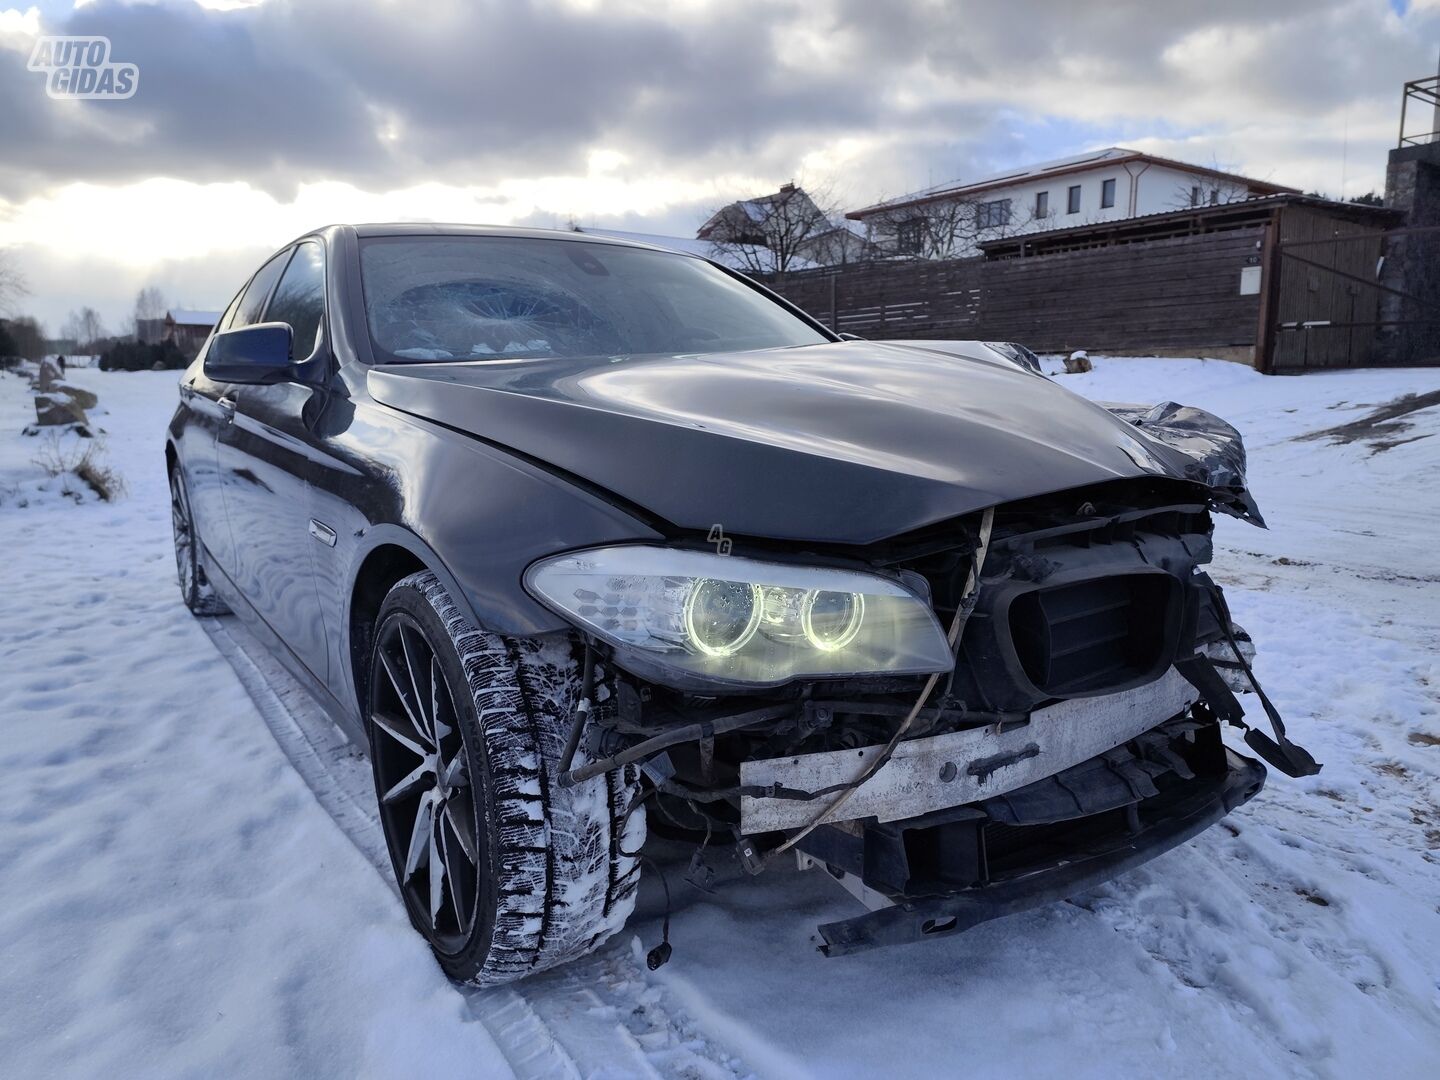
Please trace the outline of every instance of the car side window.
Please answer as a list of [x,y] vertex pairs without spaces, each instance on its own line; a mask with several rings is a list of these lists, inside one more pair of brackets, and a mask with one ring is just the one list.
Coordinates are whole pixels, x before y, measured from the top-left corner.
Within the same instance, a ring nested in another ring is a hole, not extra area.
[[227,329],[239,329],[261,321],[261,314],[272,287],[280,276],[291,253],[291,249],[287,249],[267,262],[254,277],[245,291]]
[[312,241],[299,244],[265,312],[265,322],[287,322],[293,329],[293,355],[298,363],[311,356],[319,342],[319,334],[324,312],[324,256],[320,245]]
[[243,295],[243,289],[241,293],[237,293],[225,310],[220,319],[216,325],[216,332],[222,332],[230,328],[231,322],[238,308]]

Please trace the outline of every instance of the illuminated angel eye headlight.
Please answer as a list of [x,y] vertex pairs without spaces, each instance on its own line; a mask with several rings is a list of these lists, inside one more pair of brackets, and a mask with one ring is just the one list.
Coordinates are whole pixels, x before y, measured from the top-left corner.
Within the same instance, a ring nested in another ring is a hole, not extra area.
[[763,607],[762,591],[758,585],[705,578],[694,583],[685,602],[683,616],[688,641],[705,654],[719,657],[730,656],[744,646],[754,635],[760,624]]
[[770,686],[805,677],[834,678],[868,674],[915,674],[949,670],[955,660],[927,600],[895,578],[863,571],[776,563],[688,550],[629,545],[573,553],[539,561],[525,573],[526,588],[538,599],[581,628],[613,646],[617,663],[648,679],[683,688],[723,685]]
[[827,652],[841,649],[852,642],[859,633],[864,616],[865,603],[863,594],[813,591],[806,596],[801,609],[801,621],[806,640],[816,648]]

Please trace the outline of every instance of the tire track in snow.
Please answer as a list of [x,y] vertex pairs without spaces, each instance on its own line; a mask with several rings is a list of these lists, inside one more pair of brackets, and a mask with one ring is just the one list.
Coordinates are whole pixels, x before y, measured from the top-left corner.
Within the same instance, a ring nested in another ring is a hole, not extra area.
[[[217,648],[229,662],[280,747],[325,810],[399,898],[374,801],[370,768],[368,761],[280,665],[233,619],[208,619],[203,625]],[[518,1077],[528,1080],[556,1077],[578,1079],[583,1075],[576,1062],[561,1046],[522,996],[503,989],[496,991],[467,993],[467,1011],[488,1030]]]
[[[736,1057],[708,1040],[658,986],[650,985],[629,943],[631,935],[622,934],[594,956],[512,987],[454,989],[465,998],[467,1013],[486,1028],[516,1074],[524,1080],[579,1080],[584,1077],[680,1077],[749,1075]],[[325,810],[399,898],[378,817],[369,762],[304,689],[235,618],[202,620],[205,630],[234,671],[283,752]]]

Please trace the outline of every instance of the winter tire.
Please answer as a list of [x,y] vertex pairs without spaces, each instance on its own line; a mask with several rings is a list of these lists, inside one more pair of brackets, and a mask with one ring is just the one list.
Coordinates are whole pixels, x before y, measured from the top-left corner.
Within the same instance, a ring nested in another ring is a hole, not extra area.
[[200,541],[195,528],[183,477],[179,466],[171,468],[169,476],[173,532],[177,567],[177,577],[185,605],[196,616],[205,617],[230,614],[230,609],[215,593],[205,574],[199,555]]
[[646,834],[642,808],[626,814],[639,788],[634,766],[562,788],[557,769],[579,695],[578,669],[569,640],[539,641],[509,639],[481,631],[463,616],[435,575],[423,571],[399,581],[388,593],[377,618],[368,677],[368,725],[380,815],[398,884],[412,923],[426,937],[445,971],[454,979],[486,986],[506,982],[585,956],[621,928],[633,908],[639,877],[637,854]]

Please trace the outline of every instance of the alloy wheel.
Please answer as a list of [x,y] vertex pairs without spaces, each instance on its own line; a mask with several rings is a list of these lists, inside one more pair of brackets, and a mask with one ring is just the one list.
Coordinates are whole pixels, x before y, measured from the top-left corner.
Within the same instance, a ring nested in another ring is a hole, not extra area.
[[479,888],[479,862],[475,801],[466,753],[452,696],[439,661],[419,624],[404,612],[395,612],[381,625],[371,677],[370,714],[372,748],[381,816],[401,889],[414,919],[438,949],[455,952],[467,942],[475,921]]
[[195,591],[196,564],[193,529],[183,483],[177,469],[172,469],[170,476],[171,511],[178,579],[183,595],[189,603]]

